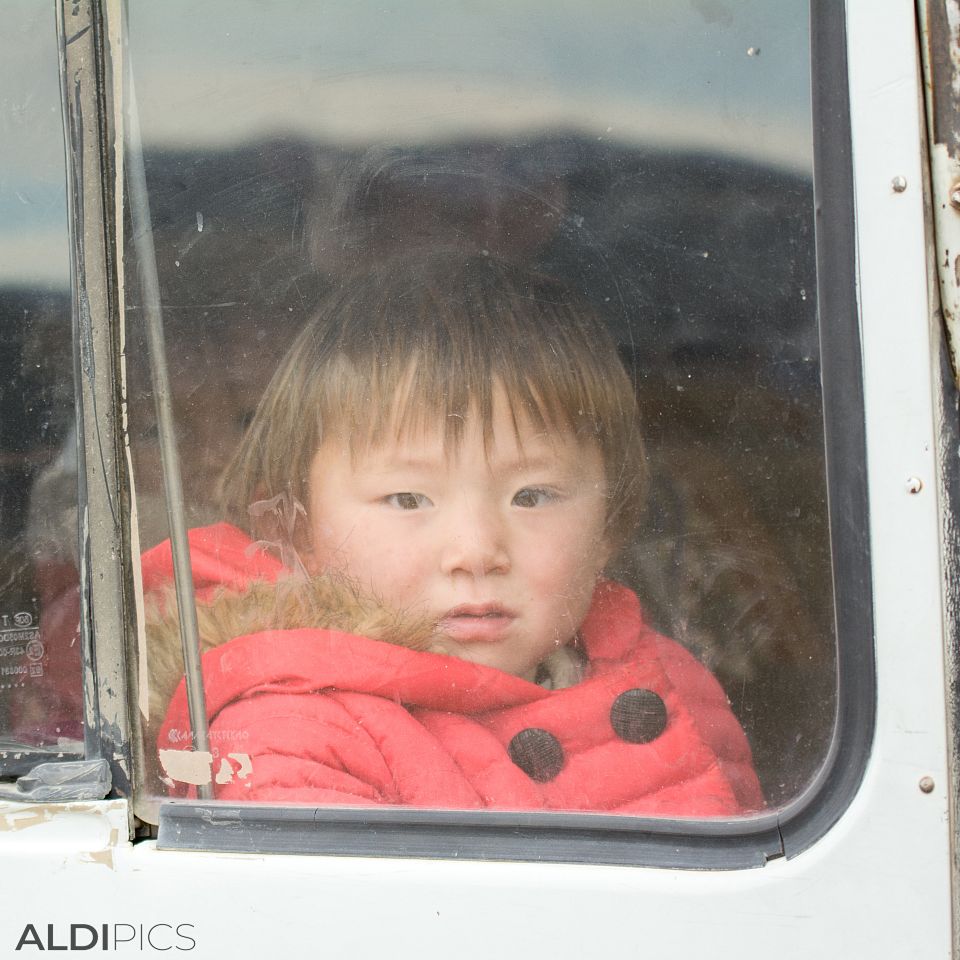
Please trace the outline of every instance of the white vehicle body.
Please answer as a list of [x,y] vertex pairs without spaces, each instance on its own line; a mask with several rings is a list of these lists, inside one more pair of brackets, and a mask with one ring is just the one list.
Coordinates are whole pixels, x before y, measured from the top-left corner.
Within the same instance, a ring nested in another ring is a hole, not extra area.
[[957,480],[956,449],[944,449],[945,419],[957,417],[940,367],[944,335],[933,278],[932,215],[927,154],[920,46],[913,5],[849,0],[846,12],[849,74],[831,81],[849,85],[854,185],[857,285],[862,352],[876,658],[876,724],[865,772],[848,806],[824,834],[794,855],[777,856],[755,869],[686,869],[592,863],[508,862],[442,858],[234,853],[158,849],[157,840],[133,840],[128,800],[0,804],[0,862],[11,886],[0,919],[0,955],[14,957],[84,945],[122,955],[175,949],[198,957],[327,956],[505,957],[616,955],[713,956],[754,960],[826,957],[861,958],[960,956],[956,932],[957,832],[951,812],[957,742],[950,725],[949,684],[956,684],[955,589],[949,569],[957,548],[945,492]]

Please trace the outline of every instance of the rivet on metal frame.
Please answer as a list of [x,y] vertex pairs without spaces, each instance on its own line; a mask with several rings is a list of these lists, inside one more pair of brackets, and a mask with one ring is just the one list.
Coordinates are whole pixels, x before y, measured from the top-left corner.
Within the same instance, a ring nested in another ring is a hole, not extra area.
[[923,776],[919,782],[919,788],[923,793],[928,794],[932,792],[935,788],[935,783],[932,777],[928,776]]
[[906,485],[908,493],[917,494],[923,489],[923,481],[918,477],[913,476],[908,478]]
[[895,193],[902,193],[906,191],[907,187],[907,181],[905,177],[901,175],[897,175],[892,178],[891,185],[892,188]]

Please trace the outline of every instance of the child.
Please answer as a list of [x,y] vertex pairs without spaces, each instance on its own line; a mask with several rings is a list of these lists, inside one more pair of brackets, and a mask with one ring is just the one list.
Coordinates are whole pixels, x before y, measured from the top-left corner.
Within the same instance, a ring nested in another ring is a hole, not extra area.
[[[252,524],[257,543],[226,523],[190,533],[200,612],[204,678],[212,750],[223,757],[213,776],[217,798],[430,807],[578,810],[695,817],[739,815],[763,806],[747,742],[717,682],[687,651],[645,626],[634,593],[602,577],[605,566],[634,530],[641,507],[643,468],[634,392],[601,320],[557,282],[487,258],[382,265],[343,285],[296,340],[267,390],[224,483],[229,515],[239,526]],[[190,742],[184,683],[179,684],[158,736],[168,787],[185,794],[182,751]],[[181,672],[170,623],[151,628],[151,682],[162,698]],[[143,555],[146,590],[163,590],[172,577],[169,544]]]

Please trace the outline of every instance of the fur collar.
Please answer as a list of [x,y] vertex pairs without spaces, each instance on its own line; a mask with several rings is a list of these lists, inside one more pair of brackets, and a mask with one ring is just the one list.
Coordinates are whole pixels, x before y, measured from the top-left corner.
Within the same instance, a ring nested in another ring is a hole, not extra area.
[[[419,651],[447,654],[443,635],[430,620],[389,609],[345,579],[327,574],[308,579],[285,577],[275,582],[257,580],[241,592],[220,590],[209,603],[197,603],[201,654],[239,636],[265,631],[312,627],[356,634]],[[147,613],[147,659],[150,694],[148,726],[154,733],[162,722],[172,696],[183,675],[181,641],[173,587],[155,598]],[[536,683],[549,689],[560,689],[574,685],[584,677],[587,659],[575,644],[557,649],[539,666]]]

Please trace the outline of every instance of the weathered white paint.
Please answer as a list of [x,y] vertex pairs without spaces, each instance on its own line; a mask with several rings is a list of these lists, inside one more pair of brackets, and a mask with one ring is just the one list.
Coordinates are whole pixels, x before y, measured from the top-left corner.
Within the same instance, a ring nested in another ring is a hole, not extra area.
[[[876,743],[861,790],[837,825],[806,853],[750,871],[700,872],[618,867],[202,854],[157,851],[153,843],[127,844],[116,802],[65,806],[31,823],[37,812],[0,810],[10,828],[0,836],[0,856],[12,890],[0,915],[0,954],[11,955],[25,924],[192,924],[196,958],[276,956],[464,958],[617,956],[734,957],[738,960],[808,960],[812,956],[859,958],[950,957],[950,881],[941,607],[932,367],[935,360],[926,292],[920,113],[913,11],[909,4],[852,0],[848,6],[859,256],[876,616],[879,704]],[[901,194],[889,189],[893,176],[904,176],[909,187]],[[924,481],[919,493],[908,493],[909,477]],[[925,775],[936,784],[929,795],[918,788]]]

